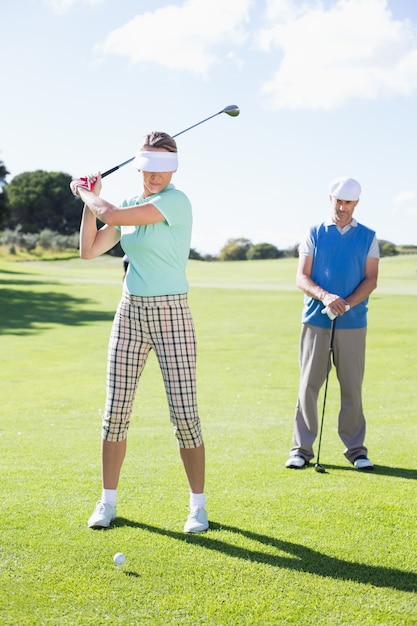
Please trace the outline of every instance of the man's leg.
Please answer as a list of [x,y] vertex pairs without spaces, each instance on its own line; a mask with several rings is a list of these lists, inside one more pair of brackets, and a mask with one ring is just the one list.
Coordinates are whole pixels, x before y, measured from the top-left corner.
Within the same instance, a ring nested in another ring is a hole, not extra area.
[[366,333],[366,328],[359,329],[340,329],[336,331],[334,348],[335,364],[341,392],[341,407],[339,415],[338,428],[339,435],[346,447],[344,455],[352,464],[358,456],[367,456],[367,449],[364,444],[366,425],[362,403],[362,387],[365,365]]
[[302,456],[307,462],[314,458],[313,444],[317,436],[318,428],[317,402],[319,392],[326,378],[329,354],[330,330],[315,326],[304,324],[301,332],[299,357],[300,369],[300,379],[299,392],[296,406],[293,436],[293,446],[290,453],[291,456]]

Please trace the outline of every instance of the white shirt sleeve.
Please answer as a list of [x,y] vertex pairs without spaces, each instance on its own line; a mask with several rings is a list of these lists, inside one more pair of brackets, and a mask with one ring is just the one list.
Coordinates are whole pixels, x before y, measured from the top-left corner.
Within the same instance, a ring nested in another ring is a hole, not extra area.
[[368,252],[367,257],[368,258],[379,258],[380,256],[378,240],[377,241],[377,236],[375,235]]
[[301,242],[298,249],[299,256],[313,256],[314,254],[314,244],[311,236],[311,232],[309,230]]

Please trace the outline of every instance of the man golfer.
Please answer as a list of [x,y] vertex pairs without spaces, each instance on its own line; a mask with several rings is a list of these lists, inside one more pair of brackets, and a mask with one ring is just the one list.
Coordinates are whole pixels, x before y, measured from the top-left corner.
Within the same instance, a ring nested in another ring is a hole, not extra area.
[[330,219],[311,228],[305,240],[300,245],[296,285],[305,293],[299,353],[300,379],[293,434],[293,444],[286,467],[296,469],[305,467],[314,457],[313,446],[318,430],[317,404],[319,392],[326,378],[328,364],[331,318],[336,317],[333,345],[333,358],[341,393],[341,404],[338,419],[338,433],[345,446],[344,456],[358,470],[372,470],[373,466],[364,443],[366,426],[362,405],[362,385],[364,373],[368,297],[377,285],[379,257],[379,248],[375,232],[356,221],[353,214],[360,197],[361,185],[353,178],[338,178],[330,184],[329,189],[332,212]]

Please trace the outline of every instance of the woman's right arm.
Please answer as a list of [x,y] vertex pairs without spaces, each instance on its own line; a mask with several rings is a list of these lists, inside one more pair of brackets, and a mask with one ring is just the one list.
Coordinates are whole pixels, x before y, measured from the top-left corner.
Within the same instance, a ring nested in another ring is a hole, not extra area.
[[97,224],[96,217],[86,204],[84,206],[80,229],[80,257],[83,259],[90,259],[95,258],[109,251],[120,239],[120,233],[114,226],[105,225],[101,228],[97,230]]

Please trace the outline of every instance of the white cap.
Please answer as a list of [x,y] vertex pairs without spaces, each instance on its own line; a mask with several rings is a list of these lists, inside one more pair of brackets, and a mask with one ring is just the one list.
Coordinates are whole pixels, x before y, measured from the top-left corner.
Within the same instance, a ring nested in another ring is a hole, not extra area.
[[153,172],[172,172],[178,170],[178,154],[174,152],[154,150],[152,151],[138,151],[133,162],[135,168],[142,171]]
[[334,180],[330,183],[329,188],[329,192],[331,196],[335,198],[340,200],[355,201],[359,200],[361,192],[361,187],[359,183],[354,179],[345,177],[341,177]]

